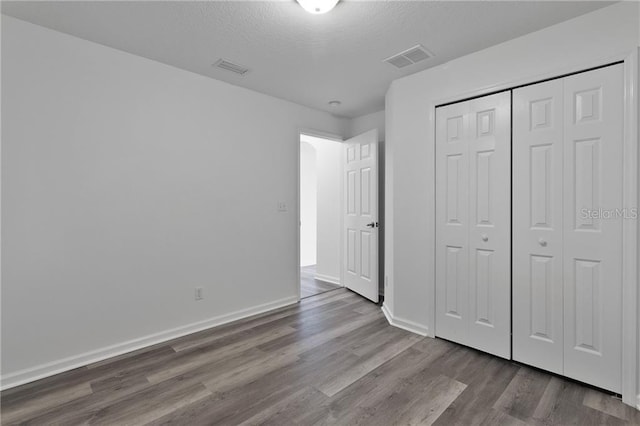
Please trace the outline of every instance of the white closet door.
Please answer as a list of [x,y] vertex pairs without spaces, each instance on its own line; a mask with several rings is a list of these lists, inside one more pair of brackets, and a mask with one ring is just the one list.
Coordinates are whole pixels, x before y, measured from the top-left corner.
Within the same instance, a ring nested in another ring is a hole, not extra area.
[[436,249],[436,335],[467,345],[468,327],[468,278],[469,198],[469,165],[468,154],[470,137],[469,132],[469,103],[465,102],[442,107],[436,110]]
[[564,78],[564,278],[564,375],[619,393],[621,389],[621,353],[622,219],[616,215],[616,208],[622,214],[623,118],[623,65],[617,65]]
[[510,269],[511,200],[510,169],[511,157],[511,93],[505,92],[471,100],[469,125],[471,129],[469,144],[470,181],[469,218],[469,346],[506,358],[511,358],[511,282]]
[[436,113],[436,221],[436,335],[506,358],[510,358],[510,116],[510,93],[506,92],[439,108]]
[[563,374],[563,310],[562,215],[563,113],[563,79],[558,79],[514,90],[513,95],[513,312],[513,358],[518,361],[560,374]]

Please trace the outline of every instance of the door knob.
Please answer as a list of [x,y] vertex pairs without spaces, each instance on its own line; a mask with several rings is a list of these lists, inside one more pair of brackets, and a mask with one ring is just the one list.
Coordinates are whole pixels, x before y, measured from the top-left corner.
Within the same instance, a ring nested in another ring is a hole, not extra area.
[[539,241],[540,246],[544,247],[547,246],[547,241],[542,238],[539,238],[538,243]]
[[377,225],[376,224],[375,222],[370,222],[372,223],[369,223],[365,226],[372,228],[373,228]]
[[482,234],[481,237],[482,241],[487,242],[489,238],[487,234]]

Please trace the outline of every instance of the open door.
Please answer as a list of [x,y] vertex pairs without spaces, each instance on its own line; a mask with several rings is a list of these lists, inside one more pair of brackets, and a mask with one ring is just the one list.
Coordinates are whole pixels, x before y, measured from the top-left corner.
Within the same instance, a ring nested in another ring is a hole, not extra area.
[[378,299],[378,234],[379,230],[378,217],[378,130],[372,130],[345,141],[344,172],[344,233],[343,238],[344,250],[343,254],[344,282],[346,287],[377,303]]

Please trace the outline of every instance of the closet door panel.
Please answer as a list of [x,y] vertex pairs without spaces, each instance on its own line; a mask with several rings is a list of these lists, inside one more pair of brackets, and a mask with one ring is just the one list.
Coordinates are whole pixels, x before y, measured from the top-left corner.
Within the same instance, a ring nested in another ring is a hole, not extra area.
[[511,357],[511,335],[510,306],[511,301],[510,256],[511,189],[510,185],[511,131],[511,93],[504,92],[470,101],[469,173],[469,334],[468,345],[505,358]]
[[436,262],[438,266],[436,270],[436,335],[461,343],[466,344],[468,333],[468,239],[469,226],[468,214],[469,159],[468,152],[469,130],[468,103],[461,103],[438,108],[436,112],[436,206]]
[[562,195],[563,115],[563,81],[558,79],[514,90],[513,95],[513,307],[513,358],[518,361],[560,374],[563,374],[563,304],[562,255]]
[[564,251],[563,255],[564,273],[564,314],[565,356],[564,375],[619,393],[621,389],[621,355],[622,217],[624,213],[622,202],[623,130],[623,65],[617,65],[564,78]]

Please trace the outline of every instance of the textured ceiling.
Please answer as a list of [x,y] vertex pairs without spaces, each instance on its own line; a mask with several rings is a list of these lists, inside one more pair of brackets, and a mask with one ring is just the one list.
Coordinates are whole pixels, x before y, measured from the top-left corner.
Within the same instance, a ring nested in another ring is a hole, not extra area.
[[[605,6],[606,2],[506,1],[341,1],[334,10],[324,15],[310,15],[293,0],[264,2],[242,1],[177,2],[123,1],[2,2],[2,13],[82,38],[247,88],[346,117],[354,117],[383,109],[385,92],[392,80],[554,24]],[[381,61],[418,43],[422,44],[436,56],[400,70]],[[251,68],[243,77],[210,66],[220,57]],[[327,103],[335,98],[343,104],[332,108]]]

